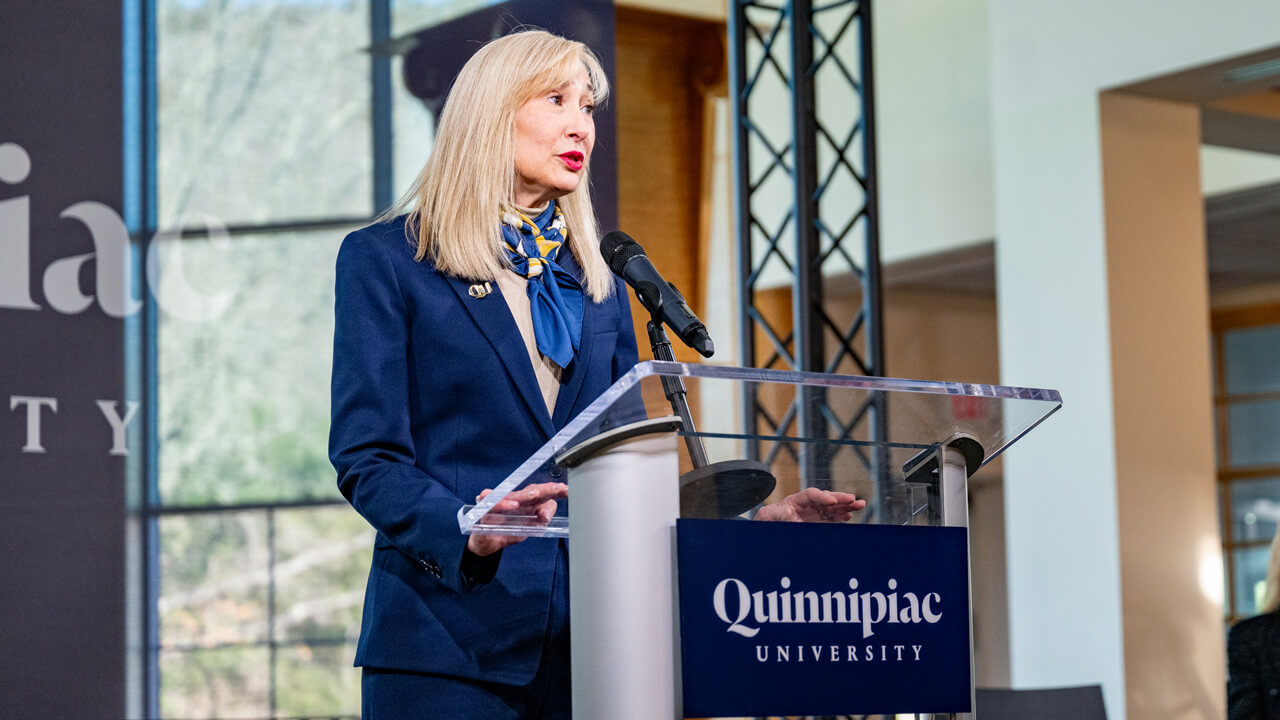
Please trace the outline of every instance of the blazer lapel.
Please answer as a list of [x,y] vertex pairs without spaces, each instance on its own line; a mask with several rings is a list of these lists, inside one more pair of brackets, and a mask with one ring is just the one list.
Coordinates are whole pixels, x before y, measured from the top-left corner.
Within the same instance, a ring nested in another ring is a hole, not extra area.
[[486,297],[474,298],[468,293],[473,283],[451,276],[446,276],[449,284],[464,307],[490,343],[507,370],[515,387],[548,439],[554,434],[555,428],[549,415],[521,335],[511,314],[509,307],[496,282],[491,283],[492,291]]

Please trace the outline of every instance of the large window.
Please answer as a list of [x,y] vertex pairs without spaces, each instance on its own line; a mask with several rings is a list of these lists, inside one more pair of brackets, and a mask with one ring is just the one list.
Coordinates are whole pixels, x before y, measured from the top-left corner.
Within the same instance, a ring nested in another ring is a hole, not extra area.
[[471,0],[131,0],[127,15],[141,24],[136,105],[140,172],[135,190],[142,210],[134,231],[151,244],[157,271],[138,352],[149,412],[141,506],[146,663],[142,673],[147,717],[196,718],[358,717],[360,671],[351,667],[374,532],[339,496],[327,457],[334,262],[343,235],[370,220],[404,190],[432,147],[431,113],[403,89],[396,54],[405,44],[388,41],[485,3]]
[[327,382],[331,344],[333,261],[345,227],[296,232],[238,232],[218,246],[194,239],[165,240],[158,250],[167,274],[191,288],[191,304],[159,309],[156,326],[156,437],[154,463],[156,618],[159,707],[162,717],[295,717],[323,713],[358,714],[358,677],[349,670],[372,534],[361,518],[340,503],[325,450],[328,423]]
[[1219,498],[1226,578],[1226,614],[1228,622],[1258,614],[1262,602],[1270,542],[1280,523],[1280,361],[1280,306],[1218,312],[1214,317]]

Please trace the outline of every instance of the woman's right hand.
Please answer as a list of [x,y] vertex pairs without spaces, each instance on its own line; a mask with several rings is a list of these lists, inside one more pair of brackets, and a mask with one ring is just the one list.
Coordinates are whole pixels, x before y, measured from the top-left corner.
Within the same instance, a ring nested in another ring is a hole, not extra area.
[[[563,483],[541,483],[531,485],[512,492],[497,503],[485,516],[487,521],[500,523],[503,515],[517,516],[523,519],[534,518],[542,524],[548,523],[557,510],[557,499],[568,498],[568,486]],[[524,536],[514,535],[470,534],[466,547],[472,554],[483,557],[525,540]],[[491,493],[491,489],[484,489],[477,498],[477,503]]]

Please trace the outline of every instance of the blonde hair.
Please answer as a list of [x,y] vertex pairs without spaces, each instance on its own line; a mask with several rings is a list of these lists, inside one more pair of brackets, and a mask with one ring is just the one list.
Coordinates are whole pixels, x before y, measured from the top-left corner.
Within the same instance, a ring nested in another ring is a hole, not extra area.
[[[489,42],[473,55],[460,71],[444,105],[432,153],[407,193],[387,215],[395,215],[411,205],[405,228],[416,232],[417,260],[428,258],[444,273],[473,280],[494,280],[508,265],[500,228],[501,217],[515,205],[515,113],[531,97],[565,86],[585,67],[597,108],[606,100],[610,86],[597,57],[586,45],[538,30],[523,30]],[[613,278],[599,251],[599,230],[590,197],[588,167],[584,167],[581,181],[575,190],[557,200],[565,216],[569,247],[582,269],[584,289],[597,303],[612,294]]]
[[1276,536],[1271,543],[1268,570],[1266,578],[1266,590],[1263,603],[1260,609],[1263,614],[1280,611],[1280,528],[1278,528]]

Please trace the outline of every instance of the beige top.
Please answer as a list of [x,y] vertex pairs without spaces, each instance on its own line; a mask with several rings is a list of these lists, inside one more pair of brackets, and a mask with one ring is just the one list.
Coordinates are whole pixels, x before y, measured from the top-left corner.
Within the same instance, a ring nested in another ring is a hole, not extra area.
[[[561,383],[562,369],[539,352],[536,343],[527,288],[527,279],[510,270],[498,273],[497,284],[507,304],[526,347],[541,393],[546,404],[549,416],[554,414],[554,409]],[[536,217],[545,207],[540,210],[520,209],[530,217]]]

